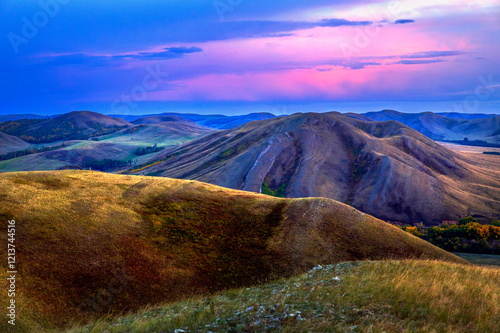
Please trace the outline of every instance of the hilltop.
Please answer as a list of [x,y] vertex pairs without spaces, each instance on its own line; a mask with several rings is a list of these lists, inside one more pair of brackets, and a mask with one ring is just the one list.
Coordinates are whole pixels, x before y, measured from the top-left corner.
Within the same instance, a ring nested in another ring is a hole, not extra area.
[[282,197],[326,197],[349,204],[365,212],[385,220],[414,223],[418,222],[439,223],[444,220],[457,220],[461,217],[471,215],[492,219],[497,217],[500,211],[500,172],[496,161],[487,161],[449,150],[418,132],[396,121],[379,122],[358,120],[335,113],[323,114],[307,113],[248,123],[235,129],[216,132],[161,153],[150,163],[129,171],[130,173],[198,180],[231,188],[264,193]]
[[[60,171],[52,172],[0,173],[0,220],[16,220],[16,247],[23,249],[17,253],[19,275],[17,300],[20,331],[38,331],[43,327],[64,327],[72,321],[95,319],[103,314],[137,310],[148,305],[179,300],[193,295],[250,285],[301,273],[319,264],[330,264],[343,261],[416,258],[423,259],[436,259],[459,263],[465,261],[401,230],[346,205],[326,198],[286,199],[228,189],[194,181],[108,174],[88,171]],[[6,261],[3,261],[0,276],[5,285]],[[3,228],[1,236],[5,239],[7,230]],[[4,294],[8,288],[1,288]]]

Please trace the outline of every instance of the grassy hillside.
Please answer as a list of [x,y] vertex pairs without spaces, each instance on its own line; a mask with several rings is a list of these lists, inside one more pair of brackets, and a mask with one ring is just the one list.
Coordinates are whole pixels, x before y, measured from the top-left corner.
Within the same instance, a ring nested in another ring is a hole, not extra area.
[[[193,295],[255,284],[304,272],[317,264],[329,264],[342,261],[417,258],[438,259],[466,263],[461,259],[392,226],[343,204],[324,198],[284,199],[228,189],[194,181],[118,175],[84,171],[0,173],[0,221],[17,220],[18,296],[18,331],[36,331],[43,327],[65,327],[75,320],[91,320],[104,314],[138,310],[146,305],[179,300]],[[0,278],[6,284],[6,261],[1,261]],[[2,303],[6,300],[6,286],[2,285]],[[6,228],[2,228],[0,236],[6,240]]]
[[116,319],[104,319],[82,328],[72,329],[69,333],[106,332],[171,332],[178,329],[188,332],[396,332],[498,332],[500,304],[500,269],[473,267],[433,261],[387,261],[381,262],[342,263],[315,268],[300,276],[257,287],[230,291],[210,297],[194,299],[160,307],[147,309],[136,314]]

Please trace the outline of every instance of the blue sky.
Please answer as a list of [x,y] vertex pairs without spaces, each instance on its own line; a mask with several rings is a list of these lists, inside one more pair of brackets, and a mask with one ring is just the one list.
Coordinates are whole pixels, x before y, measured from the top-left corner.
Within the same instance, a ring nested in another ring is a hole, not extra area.
[[56,114],[77,110],[91,110],[103,113],[137,114],[173,111],[184,112],[239,114],[265,111],[281,114],[305,111],[326,111],[361,112],[390,108],[406,112],[437,111],[500,113],[500,4],[496,1],[428,0],[416,1],[348,1],[220,0],[164,1],[3,0],[0,4],[2,19],[0,47],[0,114],[23,113]]

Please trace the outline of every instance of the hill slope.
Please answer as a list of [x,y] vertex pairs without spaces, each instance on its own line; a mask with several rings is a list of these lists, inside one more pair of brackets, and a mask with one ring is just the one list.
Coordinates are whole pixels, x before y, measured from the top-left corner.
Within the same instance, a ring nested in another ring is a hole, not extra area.
[[447,149],[414,130],[395,121],[384,122],[362,121],[336,114],[309,114],[295,115],[250,123],[232,130],[217,132],[160,154],[160,158],[154,165],[142,169],[141,173],[185,179],[194,179],[232,188],[289,197],[327,197],[350,204],[359,209],[380,218],[393,221],[438,223],[444,220],[457,220],[462,216],[473,214],[490,218],[497,217],[500,211],[500,167],[483,166],[479,161]]
[[[16,220],[16,241],[18,272],[17,310],[20,330],[38,331],[29,325],[64,326],[71,320],[93,318],[109,311],[135,310],[146,305],[176,300],[196,294],[233,287],[244,286],[305,271],[316,265],[352,260],[395,258],[431,258],[459,262],[465,261],[426,242],[348,206],[329,199],[283,199],[227,189],[194,181],[116,175],[85,171],[62,171],[54,172],[0,173],[0,221]],[[0,279],[6,283],[6,259],[1,264]],[[7,287],[2,288],[2,300],[6,300]],[[1,239],[6,239],[7,228],[1,230]]]
[[29,148],[31,145],[17,137],[0,132],[0,155],[5,154],[11,152],[23,150]]

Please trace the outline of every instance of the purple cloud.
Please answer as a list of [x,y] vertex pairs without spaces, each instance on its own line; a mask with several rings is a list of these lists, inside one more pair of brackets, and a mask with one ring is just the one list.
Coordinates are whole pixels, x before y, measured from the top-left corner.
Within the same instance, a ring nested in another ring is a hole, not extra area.
[[435,63],[446,62],[445,60],[439,59],[423,59],[419,60],[402,60],[395,62],[389,63],[389,65],[398,64],[409,65],[426,64]]
[[409,54],[407,54],[400,57],[405,58],[414,59],[425,58],[446,57],[452,56],[456,56],[460,55],[469,54],[468,52],[459,51],[455,50],[457,51],[432,51],[420,52]]
[[415,22],[415,20],[409,19],[399,19],[395,21],[394,24],[406,24]]

